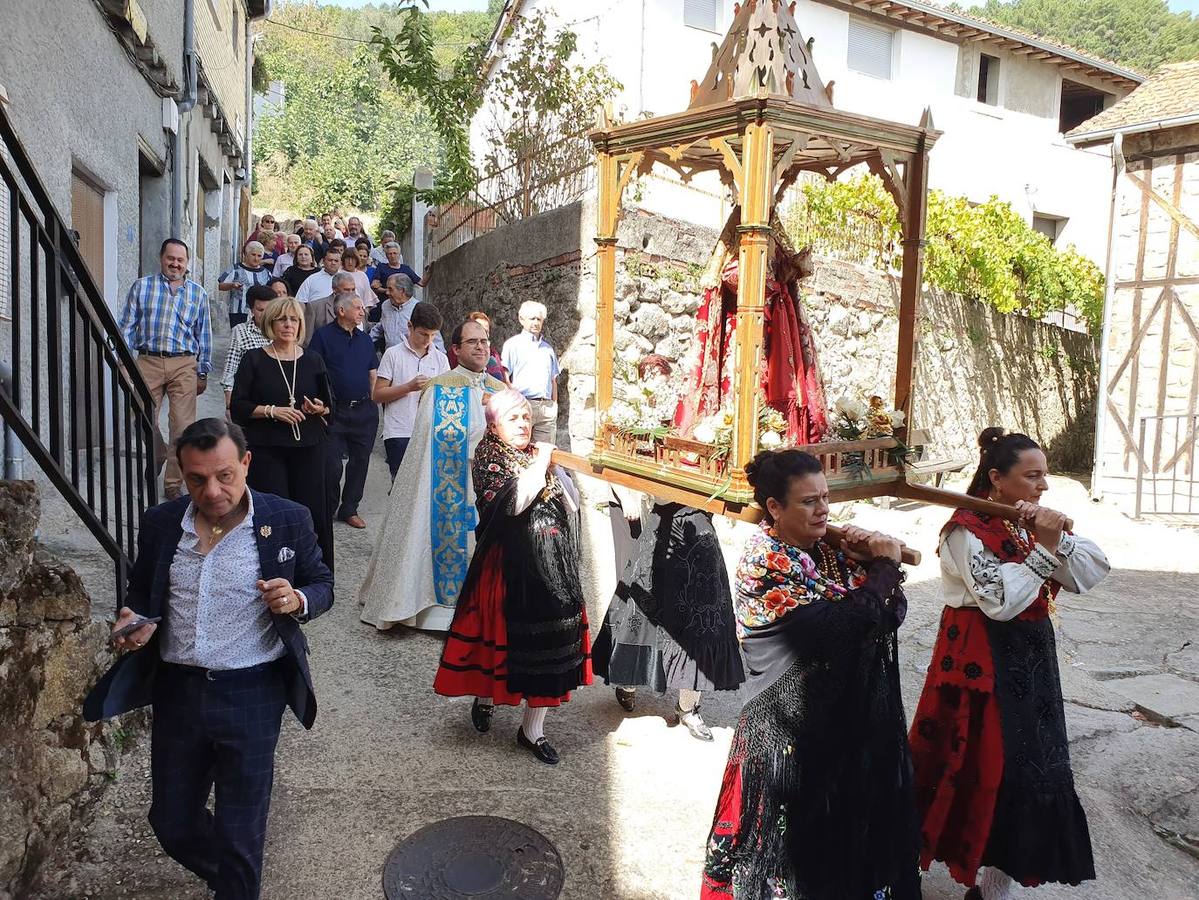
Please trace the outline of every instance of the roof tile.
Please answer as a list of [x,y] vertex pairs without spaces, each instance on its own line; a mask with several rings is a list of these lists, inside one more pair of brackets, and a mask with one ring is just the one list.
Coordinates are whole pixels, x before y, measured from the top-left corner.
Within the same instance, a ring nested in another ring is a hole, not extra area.
[[1163,65],[1144,83],[1117,103],[1070,131],[1067,136],[1072,138],[1110,129],[1130,127],[1199,113],[1199,60]]

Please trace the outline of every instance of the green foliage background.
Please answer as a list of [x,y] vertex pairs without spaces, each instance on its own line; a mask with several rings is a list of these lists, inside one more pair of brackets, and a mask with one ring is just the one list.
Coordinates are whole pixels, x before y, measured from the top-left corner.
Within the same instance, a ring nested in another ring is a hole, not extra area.
[[[255,205],[296,214],[323,212],[337,206],[375,213],[393,197],[392,184],[410,183],[416,167],[438,168],[443,150],[429,112],[414,92],[397,90],[370,41],[376,27],[386,34],[399,32],[413,2],[373,5],[351,10],[317,5],[309,0],[275,3],[256,45],[255,86],[261,91],[273,80],[285,84],[284,110],[259,115],[255,135]],[[474,13],[431,13],[424,16],[431,38],[434,64],[449,69],[466,49],[491,33],[498,10]]]
[[[1038,318],[1055,311],[1070,310],[1085,318],[1094,333],[1102,324],[1104,280],[1098,267],[1071,247],[1059,251],[1007,202],[994,197],[974,207],[966,199],[931,190],[928,198],[924,279],[935,288],[988,302],[1003,313],[1019,311]],[[877,260],[886,266],[900,267],[900,226],[895,202],[876,176],[862,175],[840,182],[813,181],[802,185],[803,203],[793,208],[784,223],[797,245],[812,245],[819,251],[824,240],[835,242],[838,234],[866,231],[880,236]]]
[[1166,0],[1013,0],[987,0],[986,4],[970,7],[969,13],[996,22],[1048,37],[1108,60],[1149,72],[1165,62],[1184,61],[1199,58],[1199,18],[1188,12],[1171,12]]

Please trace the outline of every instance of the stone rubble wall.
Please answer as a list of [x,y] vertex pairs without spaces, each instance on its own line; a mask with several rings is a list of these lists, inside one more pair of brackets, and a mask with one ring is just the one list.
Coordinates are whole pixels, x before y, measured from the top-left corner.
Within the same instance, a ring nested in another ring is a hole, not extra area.
[[89,598],[76,572],[41,549],[35,538],[39,517],[39,498],[33,482],[0,481],[0,900],[27,895],[39,883],[41,865],[53,848],[72,837],[114,776],[125,732],[119,726],[85,723],[81,716],[82,698],[113,658],[107,644],[108,625],[91,619]]
[[[1094,403],[1098,367],[1096,342],[1089,336],[1016,315],[1004,315],[982,302],[931,291],[924,297],[918,347],[914,425],[931,432],[930,455],[974,460],[977,433],[994,423],[1027,432],[1048,447],[1055,470],[1088,471],[1092,462]],[[594,211],[590,198],[485,235],[437,260],[427,294],[445,313],[447,335],[469,310],[482,309],[493,318],[492,337],[496,346],[518,331],[517,310],[525,299],[541,300],[549,310],[546,332],[561,357],[559,444],[585,453],[594,439],[595,299]],[[651,351],[677,362],[689,353],[700,299],[698,281],[718,238],[718,230],[673,220],[634,207],[625,210],[618,232],[615,347],[621,358],[633,362]],[[803,305],[812,327],[829,405],[844,394],[861,397],[874,393],[893,395],[899,282],[885,273],[835,260],[817,258],[815,272],[803,282]]]

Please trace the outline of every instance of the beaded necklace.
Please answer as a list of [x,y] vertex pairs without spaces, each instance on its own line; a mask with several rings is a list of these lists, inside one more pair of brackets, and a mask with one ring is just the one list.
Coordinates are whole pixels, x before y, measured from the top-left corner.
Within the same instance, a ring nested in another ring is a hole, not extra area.
[[[1004,519],[1003,523],[1006,529],[1019,549],[1026,556],[1032,552],[1036,545],[1035,535],[1030,531],[1026,531],[1009,520]],[[1049,616],[1055,625],[1059,622],[1058,614],[1053,592],[1048,589],[1048,581],[1042,587],[1040,593],[1045,597]]]

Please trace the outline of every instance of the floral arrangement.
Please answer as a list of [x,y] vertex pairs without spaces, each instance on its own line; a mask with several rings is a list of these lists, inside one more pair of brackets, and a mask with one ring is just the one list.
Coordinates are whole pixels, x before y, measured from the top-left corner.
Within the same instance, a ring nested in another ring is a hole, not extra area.
[[658,439],[670,432],[669,424],[673,418],[679,399],[678,388],[665,378],[638,379],[636,368],[630,365],[627,372],[620,373],[622,377],[614,378],[614,397],[604,421],[622,432],[636,436]]
[[786,419],[781,412],[763,402],[760,406],[759,415],[759,427],[758,446],[764,450],[776,450],[784,445],[787,426]]
[[727,451],[731,448],[734,419],[734,413],[732,409],[725,408],[701,420],[695,427],[692,434],[694,440],[703,443],[714,445]]
[[880,395],[871,395],[865,403],[849,396],[843,396],[835,403],[827,440],[850,441],[888,437],[893,436],[895,429],[903,426],[905,419],[903,411],[889,409]]

